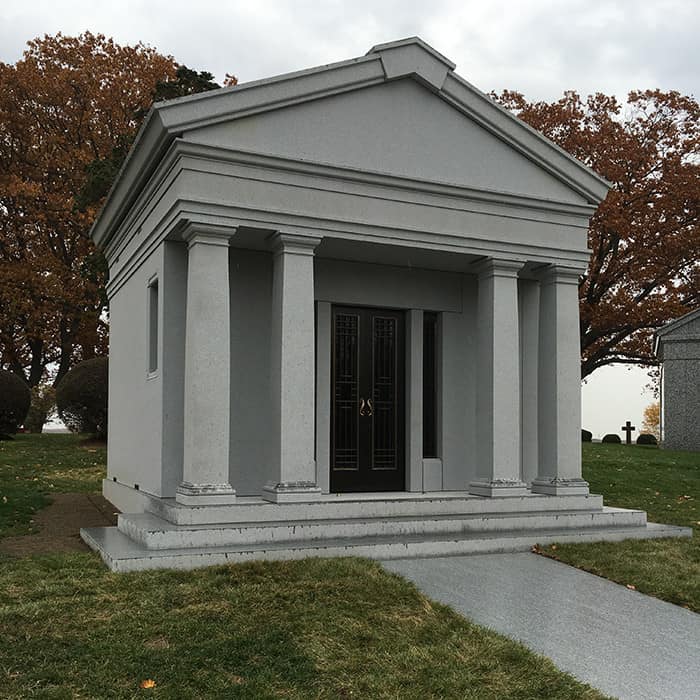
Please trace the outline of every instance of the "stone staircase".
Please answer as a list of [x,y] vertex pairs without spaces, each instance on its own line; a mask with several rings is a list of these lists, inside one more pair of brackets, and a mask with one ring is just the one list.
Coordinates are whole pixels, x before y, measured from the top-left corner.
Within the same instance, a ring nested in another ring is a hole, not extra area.
[[119,515],[117,527],[82,529],[81,535],[88,545],[98,552],[112,571],[130,571],[159,568],[189,569],[208,565],[264,559],[297,559],[307,557],[361,556],[382,559],[528,550],[535,544],[554,542],[579,542],[641,538],[690,536],[690,529],[647,523],[644,511],[603,507],[601,496],[556,496],[534,495],[505,498],[485,498],[459,493],[331,496],[317,502],[273,504],[253,498],[241,498],[235,505],[194,507],[177,504],[173,499],[150,499],[147,513]]

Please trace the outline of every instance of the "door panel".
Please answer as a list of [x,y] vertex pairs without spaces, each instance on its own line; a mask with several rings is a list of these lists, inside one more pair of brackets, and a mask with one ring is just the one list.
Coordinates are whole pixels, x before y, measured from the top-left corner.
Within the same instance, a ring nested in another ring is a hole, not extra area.
[[344,307],[333,307],[331,363],[332,372],[331,391],[331,492],[348,492],[405,490],[404,444],[405,424],[404,389],[405,377],[404,313],[392,310]]
[[331,431],[334,439],[332,451],[334,468],[338,470],[357,470],[359,466],[359,416],[358,412],[359,382],[359,315],[352,313],[339,313],[333,317],[333,351],[332,412]]

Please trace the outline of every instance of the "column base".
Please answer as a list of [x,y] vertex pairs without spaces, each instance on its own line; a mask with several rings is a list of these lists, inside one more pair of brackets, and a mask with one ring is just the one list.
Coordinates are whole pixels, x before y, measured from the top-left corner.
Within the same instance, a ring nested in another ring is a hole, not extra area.
[[177,489],[175,498],[177,503],[188,506],[211,505],[223,505],[235,503],[236,499],[236,493],[230,484],[194,484],[187,482],[182,482]]
[[318,500],[322,494],[322,490],[314,482],[308,481],[297,481],[295,482],[268,482],[263,488],[261,496],[264,500],[276,503],[289,503],[304,502]]
[[469,493],[475,495],[491,497],[519,497],[528,495],[527,485],[520,480],[500,479],[495,480],[470,482],[468,489]]
[[583,478],[569,478],[543,477],[539,477],[532,482],[531,487],[531,492],[549,495],[589,495],[589,484]]

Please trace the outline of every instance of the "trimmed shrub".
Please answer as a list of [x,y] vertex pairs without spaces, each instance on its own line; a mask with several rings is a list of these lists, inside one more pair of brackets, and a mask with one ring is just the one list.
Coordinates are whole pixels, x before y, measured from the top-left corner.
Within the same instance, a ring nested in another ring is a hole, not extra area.
[[657,438],[653,434],[647,433],[642,433],[637,437],[636,444],[641,445],[657,445],[658,443]]
[[592,442],[592,432],[582,428],[581,433],[581,438],[582,442],[587,443],[585,442],[589,443]]
[[29,387],[24,380],[10,371],[0,370],[0,439],[9,439],[23,423],[30,407],[31,395]]
[[71,432],[80,432],[91,433],[101,438],[107,437],[108,362],[108,357],[99,357],[79,363],[68,372],[56,386],[56,400],[58,412],[61,419]]
[[602,439],[602,443],[606,443],[621,444],[621,439],[619,435],[615,434],[606,434]]

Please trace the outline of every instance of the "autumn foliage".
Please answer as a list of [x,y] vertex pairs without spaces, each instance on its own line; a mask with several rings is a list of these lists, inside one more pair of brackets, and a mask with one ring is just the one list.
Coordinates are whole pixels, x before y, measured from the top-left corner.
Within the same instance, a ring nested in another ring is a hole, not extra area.
[[645,407],[643,414],[642,432],[654,435],[657,439],[660,439],[660,402],[655,402]]
[[529,102],[519,93],[505,92],[495,98],[518,116],[611,182],[612,189],[591,220],[588,238],[593,257],[580,286],[582,373],[583,378],[599,367],[613,362],[654,363],[650,333],[662,323],[685,313],[700,303],[700,109],[696,100],[673,91],[650,90],[630,93],[625,106],[614,97],[596,93],[585,100],[571,91],[555,102]]
[[[46,379],[49,366],[57,383],[75,363],[106,352],[107,334],[104,260],[89,238],[89,229],[143,119],[154,99],[161,99],[219,87],[208,72],[197,73],[145,45],[121,46],[104,36],[87,32],[75,38],[59,34],[30,41],[22,59],[13,65],[0,63],[0,280],[0,364],[35,386]],[[231,76],[226,84],[236,83]]]
[[108,156],[123,137],[129,138],[138,127],[137,110],[149,107],[157,82],[173,77],[176,69],[173,59],[144,46],[122,47],[101,35],[85,34],[77,38],[59,35],[30,41],[22,59],[13,65],[0,63],[0,278],[0,363],[37,386],[49,363],[57,363],[58,379],[75,363],[106,351],[107,328],[103,317],[105,269],[88,235],[98,202],[79,210],[73,199],[86,182],[87,167],[96,159]]

